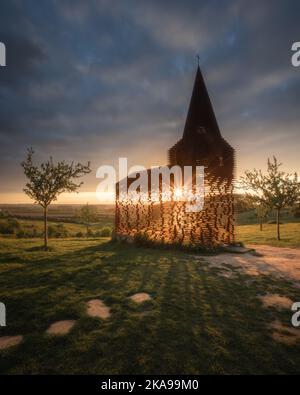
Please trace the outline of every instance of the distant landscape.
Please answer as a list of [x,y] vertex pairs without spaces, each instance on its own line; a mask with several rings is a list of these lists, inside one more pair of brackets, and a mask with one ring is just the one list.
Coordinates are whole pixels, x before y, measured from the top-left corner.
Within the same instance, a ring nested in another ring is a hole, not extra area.
[[[259,231],[259,224],[258,219],[254,210],[247,210],[243,211],[237,208],[236,217],[236,229],[237,241],[247,244],[265,244],[282,247],[300,247],[300,219],[288,209],[282,211],[281,219],[282,227],[282,241],[277,241],[275,236],[276,222],[276,213],[271,212],[263,227],[263,231]],[[41,237],[43,232],[43,215],[42,210],[38,205],[32,204],[24,204],[20,205],[12,204],[0,204],[0,235],[6,237],[20,236],[19,238],[26,237],[30,238]],[[86,235],[85,225],[81,221],[78,214],[82,205],[54,204],[49,207],[49,237],[55,238],[82,237]],[[106,237],[111,234],[114,224],[114,213],[115,207],[112,203],[103,205],[91,205],[97,212],[98,218],[97,222],[91,223],[89,236],[94,237]],[[11,224],[7,228],[7,220]],[[104,229],[104,233],[100,232]]]
[[[110,237],[112,231],[114,220],[114,205],[90,206],[97,211],[97,221],[90,224],[87,233],[86,225],[80,217],[80,211],[81,205],[54,205],[49,208],[49,223],[48,232],[49,238],[80,238],[88,236],[91,237]],[[6,204],[0,206],[0,235],[6,237],[29,238],[39,238],[43,236],[44,229],[42,211],[40,207],[34,204],[18,205],[12,205]]]
[[[14,217],[19,218],[34,218],[38,219],[43,217],[43,213],[41,207],[35,204],[0,204],[0,210],[5,212],[6,211]],[[78,209],[83,205],[73,204],[54,204],[49,207],[48,215],[50,220],[69,220],[73,221],[76,216]],[[114,214],[114,204],[108,205],[90,205],[99,209],[99,214],[100,218],[106,218],[110,217],[113,218]]]

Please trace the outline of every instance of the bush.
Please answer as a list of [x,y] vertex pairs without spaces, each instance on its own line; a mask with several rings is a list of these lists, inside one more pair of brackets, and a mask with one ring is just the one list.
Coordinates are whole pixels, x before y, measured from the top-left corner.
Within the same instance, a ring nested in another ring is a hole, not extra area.
[[300,206],[296,206],[292,208],[292,213],[295,219],[296,218],[300,218]]
[[36,228],[32,228],[32,227],[29,229],[19,229],[16,233],[16,237],[19,238],[34,238],[41,237],[42,235],[41,231],[40,233]]
[[8,211],[6,210],[0,209],[0,218],[8,218],[10,215]]
[[234,196],[234,204],[236,213],[240,213],[247,212],[254,209],[254,205],[253,204],[246,196],[239,194],[238,194]]
[[137,245],[141,247],[152,247],[156,244],[157,245],[161,243],[157,242],[150,240],[146,233],[142,232],[137,232],[134,236],[134,241],[136,244]]
[[57,237],[64,238],[68,237],[69,236],[69,232],[68,231],[65,227],[64,224],[61,223],[57,225]]
[[51,237],[55,237],[56,233],[56,227],[52,225],[49,225],[48,228],[48,237],[53,238]]
[[94,237],[101,237],[101,231],[97,230],[99,231],[94,232]]
[[64,238],[69,236],[69,234],[67,230],[62,223],[57,225],[49,225],[48,228],[48,234],[49,238]]
[[93,231],[89,228],[87,231],[86,235],[88,236],[86,237],[94,237],[94,235]]
[[21,226],[19,222],[17,222],[19,221],[13,218],[8,218],[7,221],[10,226],[14,229],[16,230],[21,228]]
[[19,238],[25,238],[25,231],[23,229],[19,230],[16,234],[16,237]]
[[7,235],[11,235],[15,233],[20,229],[20,224],[17,220],[10,218],[9,218],[0,222],[0,234]]
[[112,233],[112,229],[109,227],[105,227],[101,229],[100,233],[100,237],[110,237]]
[[14,234],[14,229],[7,224],[1,223],[0,226],[0,234],[5,235],[10,235]]

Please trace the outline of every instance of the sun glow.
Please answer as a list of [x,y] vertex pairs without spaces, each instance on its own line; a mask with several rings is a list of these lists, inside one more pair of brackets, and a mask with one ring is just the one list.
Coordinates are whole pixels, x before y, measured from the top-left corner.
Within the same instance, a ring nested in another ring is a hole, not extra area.
[[183,196],[183,192],[182,188],[178,187],[174,189],[174,198],[177,199],[182,198]]
[[[87,192],[71,193],[63,193],[59,196],[57,200],[52,203],[55,204],[84,204],[88,203],[93,204],[114,204],[114,193],[104,193],[99,196],[96,191],[92,192],[88,191]],[[34,203],[25,193],[0,193],[0,204],[29,204]]]

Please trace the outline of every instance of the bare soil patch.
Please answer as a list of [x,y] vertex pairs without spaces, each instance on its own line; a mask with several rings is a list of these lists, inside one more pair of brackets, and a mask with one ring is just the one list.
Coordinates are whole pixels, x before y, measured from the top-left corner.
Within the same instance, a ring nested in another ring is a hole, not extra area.
[[264,307],[268,308],[270,307],[274,307],[278,309],[291,309],[292,305],[293,305],[293,301],[287,297],[276,294],[268,294],[263,296],[259,296],[259,298],[262,302],[264,306]]
[[[268,246],[257,246],[251,245],[250,248],[255,248],[257,255],[251,252],[240,255],[230,253],[226,253],[213,256],[206,256],[205,259],[210,265],[210,267],[216,267],[223,270],[224,266],[229,267],[243,274],[244,273],[251,276],[268,275],[273,275],[279,278],[289,280],[294,282],[295,287],[300,287],[300,249],[274,247]],[[198,255],[192,257],[198,261],[200,265],[202,257]]]

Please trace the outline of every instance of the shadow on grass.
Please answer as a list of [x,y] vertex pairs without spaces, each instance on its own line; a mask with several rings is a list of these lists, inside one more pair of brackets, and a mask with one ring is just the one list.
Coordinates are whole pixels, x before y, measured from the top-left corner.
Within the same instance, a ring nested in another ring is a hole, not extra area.
[[[288,282],[265,276],[255,278],[235,272],[234,278],[230,279],[220,276],[217,268],[210,268],[206,262],[200,263],[189,254],[167,251],[138,248],[102,241],[95,245],[83,245],[78,241],[62,241],[54,246],[54,251],[46,255],[38,250],[13,251],[15,259],[24,262],[23,266],[4,272],[0,278],[0,300],[6,303],[9,314],[9,324],[2,334],[25,334],[25,343],[16,349],[0,354],[0,372],[5,373],[85,373],[104,374],[131,373],[158,374],[269,373],[299,373],[300,359],[299,347],[287,347],[273,342],[267,325],[279,316],[277,311],[265,311],[256,295],[270,291],[274,292],[291,293]],[[112,310],[111,320],[104,321],[87,317],[85,313],[85,301],[100,297]],[[68,336],[60,338],[49,338],[44,331],[53,321],[76,318],[77,323],[74,329]],[[140,306],[128,300],[128,296],[137,292],[148,292],[154,299]],[[279,317],[283,322],[290,319],[288,312],[282,312]],[[1,262],[7,262],[2,255]]]
[[49,252],[55,251],[55,248],[53,247],[48,246],[46,249],[43,245],[39,246],[32,247],[25,249],[25,251],[30,252],[34,252],[38,251]]

